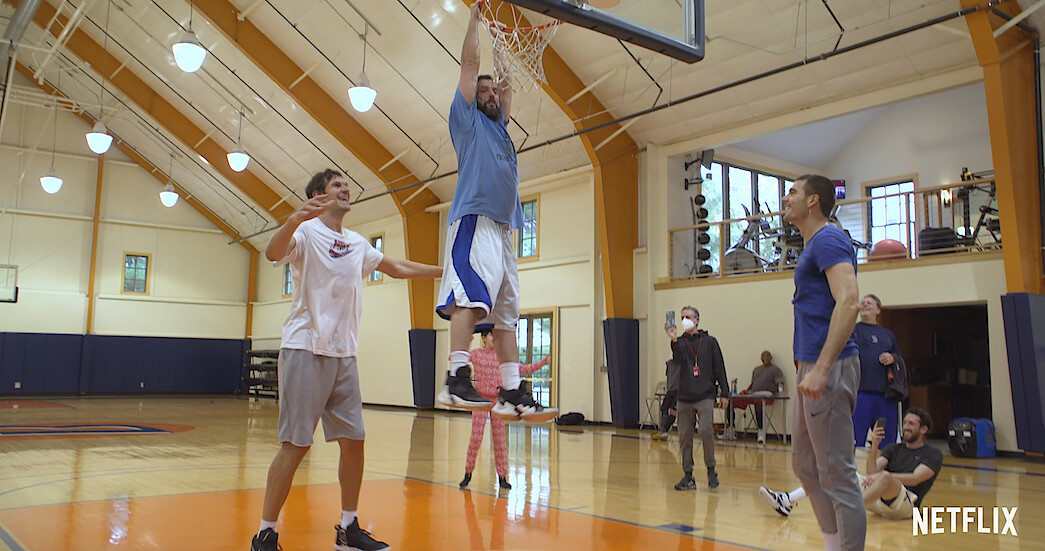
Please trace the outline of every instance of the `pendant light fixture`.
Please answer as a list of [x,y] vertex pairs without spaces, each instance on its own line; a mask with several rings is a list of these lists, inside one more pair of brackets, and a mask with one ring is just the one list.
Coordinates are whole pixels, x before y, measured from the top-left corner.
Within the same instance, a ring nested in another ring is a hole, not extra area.
[[364,42],[363,53],[362,69],[360,74],[356,81],[356,85],[349,89],[349,98],[353,108],[360,112],[367,112],[374,104],[376,100],[377,91],[370,86],[370,82],[365,73],[365,65],[367,42],[368,24],[364,23],[364,32],[361,36]]
[[54,112],[54,127],[52,141],[52,156],[50,168],[46,174],[40,178],[41,187],[49,194],[55,194],[60,190],[63,184],[63,180],[57,176],[54,166],[55,151],[56,143],[57,113],[57,99],[56,97]]
[[243,113],[241,108],[239,115],[239,125],[235,150],[227,154],[227,158],[230,168],[236,172],[241,172],[245,170],[251,158],[243,149],[240,142],[242,130],[242,125]]
[[113,138],[108,132],[102,120],[104,116],[104,83],[106,79],[106,63],[108,55],[107,48],[109,16],[109,10],[110,2],[107,1],[106,18],[104,33],[102,73],[101,74],[99,101],[99,116],[95,124],[90,132],[86,134],[86,139],[90,149],[97,154],[104,154],[112,144]]
[[159,195],[161,202],[165,207],[170,208],[174,207],[178,201],[179,197],[172,184],[173,162],[174,154],[172,150],[171,155],[170,169],[168,173],[168,181]]
[[192,29],[193,2],[190,1],[190,17],[187,31],[183,34],[179,40],[172,45],[172,49],[176,63],[180,69],[188,73],[193,73],[200,69],[207,55],[207,52]]

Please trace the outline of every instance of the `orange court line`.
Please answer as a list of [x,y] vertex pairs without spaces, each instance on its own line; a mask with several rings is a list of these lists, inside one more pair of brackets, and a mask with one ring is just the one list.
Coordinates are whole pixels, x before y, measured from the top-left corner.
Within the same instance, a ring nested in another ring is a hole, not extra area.
[[[409,550],[453,551],[489,549],[578,550],[671,549],[681,551],[731,551],[752,548],[526,503],[525,491],[513,490],[506,499],[410,479],[364,482],[360,502],[360,524],[378,539],[389,543],[394,551]],[[211,550],[246,549],[259,524],[263,489],[172,496],[122,499],[0,510],[0,534],[22,545],[14,551],[48,551],[58,549],[93,551],[118,547],[130,549],[190,549]],[[280,543],[284,551],[324,550],[333,546],[334,526],[340,519],[339,490],[337,484],[293,487],[279,523]]]

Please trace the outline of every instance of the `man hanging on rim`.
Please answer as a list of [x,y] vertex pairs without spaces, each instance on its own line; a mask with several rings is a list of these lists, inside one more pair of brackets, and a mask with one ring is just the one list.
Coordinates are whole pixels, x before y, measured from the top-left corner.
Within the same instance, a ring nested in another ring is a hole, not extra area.
[[[459,176],[453,200],[447,216],[449,224],[444,252],[444,271],[437,314],[450,321],[450,369],[437,401],[449,407],[471,410],[489,410],[500,418],[539,422],[552,420],[559,411],[536,403],[527,388],[520,386],[518,346],[515,335],[520,310],[517,260],[512,231],[522,228],[523,216],[518,191],[519,178],[516,150],[507,130],[512,98],[511,82],[507,74],[497,83],[490,75],[479,75],[480,51],[478,28],[480,23],[479,6],[477,1],[473,4],[462,49],[460,81],[450,109],[449,130],[457,155]],[[482,397],[472,385],[468,350],[476,323],[493,323],[495,336],[495,352],[500,363],[501,385],[496,405]],[[494,61],[505,67],[505,59],[499,58]]]

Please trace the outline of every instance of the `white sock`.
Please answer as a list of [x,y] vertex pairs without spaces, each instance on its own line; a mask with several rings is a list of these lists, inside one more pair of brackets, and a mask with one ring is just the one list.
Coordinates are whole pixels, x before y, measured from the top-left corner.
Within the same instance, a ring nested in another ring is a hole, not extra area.
[[825,546],[825,551],[841,551],[840,535],[837,532],[833,534],[822,533],[824,538]]
[[519,362],[506,362],[500,364],[501,380],[501,387],[506,390],[514,390],[520,387]]
[[267,521],[262,518],[260,525],[259,532],[258,530],[258,535],[266,529],[270,528],[275,531],[277,525],[277,521]]
[[458,369],[468,365],[470,361],[470,356],[468,351],[452,351],[449,356],[450,366],[450,372],[455,376],[457,375]]
[[804,487],[800,487],[792,491],[787,494],[790,501],[793,503],[797,500],[801,499],[806,497],[806,493]]
[[341,527],[346,528],[352,524],[356,520],[357,516],[357,511],[349,511],[341,510]]

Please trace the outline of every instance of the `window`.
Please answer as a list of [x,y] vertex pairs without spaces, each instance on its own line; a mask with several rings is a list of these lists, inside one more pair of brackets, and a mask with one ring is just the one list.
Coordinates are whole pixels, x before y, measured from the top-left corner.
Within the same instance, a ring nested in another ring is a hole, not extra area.
[[148,294],[149,273],[150,255],[137,253],[124,253],[124,263],[123,282],[122,293]]
[[[545,313],[527,314],[520,316],[517,328],[517,337],[520,364],[528,364],[537,362],[551,354],[553,328],[552,313]],[[530,375],[522,375],[522,379],[530,382],[535,401],[544,406],[549,407],[553,405],[554,399],[552,392],[554,386],[554,373],[550,364],[542,367]]]
[[[371,245],[379,252],[384,252],[383,247],[384,233],[372,235],[369,239]],[[383,273],[377,270],[373,270],[368,276],[367,283],[370,284],[381,283],[383,280]]]
[[290,296],[292,295],[293,285],[291,268],[289,264],[284,264],[283,276],[282,285],[282,293],[284,297]]
[[[763,170],[742,166],[728,161],[714,161],[709,169],[699,168],[704,179],[701,186],[701,193],[706,197],[703,207],[708,210],[707,220],[741,219],[759,212],[764,213],[781,211],[781,196],[793,183],[793,179]],[[721,236],[717,225],[708,229],[709,242],[702,246],[711,252],[711,257],[704,263],[711,265],[714,271],[718,271],[718,254],[721,240],[725,240],[723,250],[727,250],[741,239],[749,223],[739,220],[723,228]],[[746,246],[770,262],[777,254],[773,246],[773,240],[764,238],[755,243],[750,243]],[[781,223],[778,217],[764,220],[770,224],[770,232]]]
[[539,197],[525,198],[521,203],[523,214],[523,227],[516,234],[516,248],[519,259],[537,259],[539,251],[538,244],[539,214]]
[[913,192],[915,187],[912,179],[895,182],[867,186],[867,192],[872,199],[868,204],[868,233],[871,243],[876,243],[884,239],[894,239],[904,244],[910,252],[911,248],[910,238],[915,235],[915,218],[916,214],[915,197],[913,193],[901,194],[907,192]]

